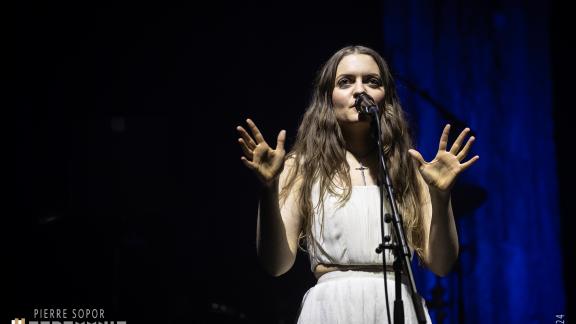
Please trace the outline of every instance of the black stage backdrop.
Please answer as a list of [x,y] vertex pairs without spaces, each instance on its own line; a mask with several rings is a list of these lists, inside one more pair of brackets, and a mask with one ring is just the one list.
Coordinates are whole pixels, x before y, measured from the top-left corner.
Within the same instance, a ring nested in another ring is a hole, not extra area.
[[[236,4],[204,3],[194,7],[143,6],[98,8],[85,6],[18,8],[7,10],[8,59],[8,100],[3,109],[7,133],[4,142],[8,144],[7,195],[1,219],[3,232],[2,321],[19,317],[31,318],[35,308],[103,308],[108,319],[142,323],[291,323],[304,292],[314,283],[305,254],[299,255],[294,268],[282,278],[271,278],[262,272],[255,257],[255,231],[258,183],[241,163],[235,126],[252,116],[271,143],[282,128],[287,129],[289,146],[308,99],[315,71],[336,49],[349,44],[365,44],[383,52],[382,21],[379,4],[368,3],[362,8],[325,2],[317,4]],[[565,81],[573,76],[574,49],[567,44],[563,9],[555,6],[552,38],[557,102],[570,101]],[[568,144],[569,112],[557,110],[559,171],[568,169],[564,147]],[[560,178],[561,192],[569,185],[574,179],[572,173]],[[568,197],[563,196],[562,208],[566,216]]]

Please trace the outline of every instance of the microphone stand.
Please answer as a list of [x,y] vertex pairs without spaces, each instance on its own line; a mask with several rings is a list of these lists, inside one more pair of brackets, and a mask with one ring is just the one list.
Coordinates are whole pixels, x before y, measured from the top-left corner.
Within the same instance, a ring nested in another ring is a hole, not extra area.
[[[390,237],[384,236],[384,222],[389,223],[392,221],[396,239],[396,243],[382,243],[377,247],[376,252],[381,253],[386,249],[392,249],[395,259],[393,266],[395,277],[394,324],[400,324],[404,323],[404,310],[401,291],[401,287],[402,279],[401,275],[402,271],[407,274],[412,301],[417,317],[418,323],[426,323],[426,319],[424,310],[421,299],[417,291],[411,267],[410,256],[411,254],[408,246],[399,212],[394,195],[394,190],[389,176],[382,145],[379,108],[375,105],[370,107],[362,107],[363,112],[372,115],[372,123],[376,125],[374,128],[378,146],[379,162],[379,173],[378,178],[380,193],[381,224],[382,242],[386,242],[390,241]],[[392,215],[386,214],[385,219],[383,216],[383,203],[384,187],[385,187],[388,200],[392,210]],[[384,274],[384,280],[386,280],[386,265],[384,260],[383,264]]]

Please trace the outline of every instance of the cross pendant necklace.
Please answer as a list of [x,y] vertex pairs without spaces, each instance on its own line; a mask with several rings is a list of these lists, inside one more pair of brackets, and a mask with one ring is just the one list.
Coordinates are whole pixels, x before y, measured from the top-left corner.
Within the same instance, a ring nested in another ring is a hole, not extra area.
[[363,163],[360,163],[360,167],[359,168],[355,168],[356,170],[360,170],[362,173],[362,175],[364,186],[366,186],[366,182],[364,170],[365,170],[369,169],[361,164]]

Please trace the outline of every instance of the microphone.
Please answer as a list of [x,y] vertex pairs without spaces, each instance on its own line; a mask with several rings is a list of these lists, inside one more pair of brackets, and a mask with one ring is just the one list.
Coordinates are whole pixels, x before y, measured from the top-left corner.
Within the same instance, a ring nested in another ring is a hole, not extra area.
[[371,116],[374,112],[378,112],[380,110],[379,109],[373,98],[371,96],[364,92],[356,94],[355,95],[356,100],[354,106],[359,114],[364,114],[369,115]]

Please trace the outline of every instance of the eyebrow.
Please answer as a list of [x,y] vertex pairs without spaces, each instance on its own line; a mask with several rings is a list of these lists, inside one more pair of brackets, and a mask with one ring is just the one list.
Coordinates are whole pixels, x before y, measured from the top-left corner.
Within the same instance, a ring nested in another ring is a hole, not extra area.
[[[353,77],[356,75],[352,74],[345,73],[337,76],[336,79],[344,77]],[[371,73],[363,75],[363,77],[375,77],[379,78],[382,77],[378,74]]]

